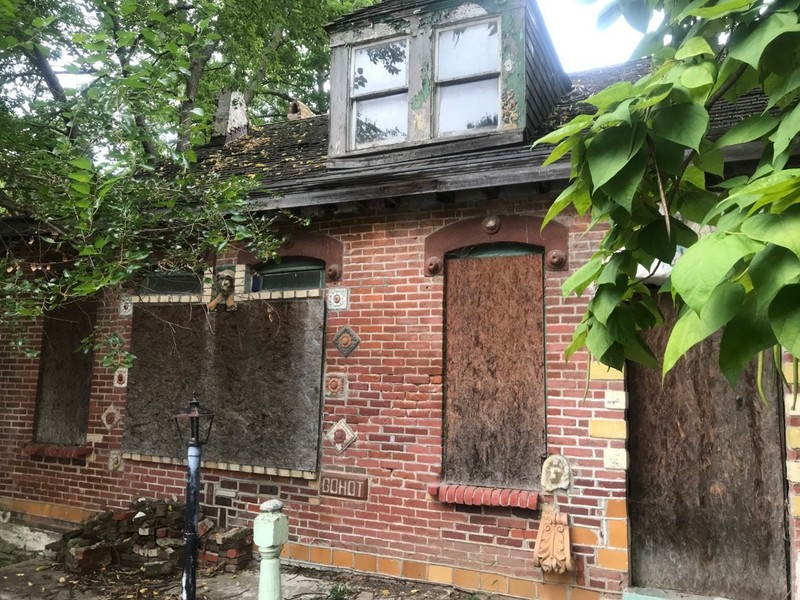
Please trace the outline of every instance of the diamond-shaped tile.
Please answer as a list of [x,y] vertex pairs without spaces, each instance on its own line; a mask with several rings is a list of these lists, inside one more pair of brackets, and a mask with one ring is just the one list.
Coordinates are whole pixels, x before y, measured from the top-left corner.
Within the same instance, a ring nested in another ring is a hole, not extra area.
[[345,358],[357,348],[361,341],[357,334],[348,326],[344,326],[336,335],[333,341],[334,345]]
[[341,453],[355,441],[357,437],[356,433],[352,429],[343,417],[335,425],[330,428],[326,434],[326,438],[336,447],[337,451]]

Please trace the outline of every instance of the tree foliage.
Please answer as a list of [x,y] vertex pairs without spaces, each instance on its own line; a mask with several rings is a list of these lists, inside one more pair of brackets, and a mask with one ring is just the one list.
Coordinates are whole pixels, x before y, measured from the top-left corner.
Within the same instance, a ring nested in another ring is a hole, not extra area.
[[[583,293],[591,284],[596,289],[566,355],[584,346],[602,363],[620,369],[628,359],[657,367],[657,359],[637,334],[664,321],[644,280],[658,265],[674,263],[670,277],[659,291],[671,294],[681,309],[663,358],[663,372],[667,373],[690,348],[716,331],[723,330],[718,363],[732,385],[752,358],[777,344],[797,358],[800,354],[800,171],[790,163],[800,125],[800,0],[612,0],[601,13],[600,20],[609,23],[620,17],[644,33],[656,14],[663,16],[659,26],[645,35],[636,55],[652,57],[652,73],[635,83],[619,82],[587,99],[596,110],[593,115],[581,115],[536,142],[555,145],[547,163],[571,153],[571,182],[549,211],[547,222],[571,205],[580,214],[590,214],[592,227],[602,223],[608,228],[597,254],[564,283],[564,294]],[[715,138],[708,113],[721,102],[735,103],[745,98],[762,98],[764,108]],[[751,163],[731,162],[732,150],[753,157]]]
[[368,0],[303,0],[289,4],[267,0],[0,0],[0,215],[21,235],[8,237],[0,261],[0,324],[14,325],[63,303],[128,284],[152,269],[196,270],[208,254],[242,244],[264,257],[275,250],[274,218],[249,213],[246,198],[254,183],[246,179],[222,179],[200,168],[193,173],[194,147],[208,141],[217,96],[224,88],[244,91],[253,121],[275,118],[292,98],[300,98],[319,112],[327,109],[328,49],[324,23]]

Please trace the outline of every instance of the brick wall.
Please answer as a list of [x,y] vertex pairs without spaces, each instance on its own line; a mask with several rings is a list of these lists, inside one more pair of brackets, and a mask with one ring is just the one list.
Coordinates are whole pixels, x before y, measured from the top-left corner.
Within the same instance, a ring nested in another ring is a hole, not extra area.
[[[424,237],[462,219],[493,214],[543,215],[555,196],[508,189],[493,201],[479,194],[460,195],[449,205],[426,199],[392,209],[315,220],[311,228],[344,243],[343,278],[332,285],[350,288],[350,309],[327,312],[325,374],[346,379],[346,393],[325,394],[323,433],[344,418],[359,438],[341,454],[327,439],[322,440],[322,471],[361,475],[369,478],[369,500],[361,502],[320,495],[318,480],[270,474],[248,465],[203,469],[205,512],[223,526],[251,524],[261,501],[279,496],[290,519],[290,542],[283,551],[287,559],[456,585],[463,588],[531,598],[586,600],[617,597],[627,582],[628,554],[625,471],[627,467],[624,383],[621,374],[588,362],[586,353],[578,353],[565,365],[562,354],[585,308],[585,299],[562,298],[561,283],[592,254],[603,232],[585,233],[586,219],[562,219],[570,229],[568,271],[545,271],[548,453],[561,453],[571,462],[573,485],[569,493],[540,497],[540,509],[569,513],[576,573],[550,577],[534,566],[532,549],[538,528],[539,512],[524,509],[444,504],[429,493],[429,486],[440,481],[442,438],[443,277],[424,277]],[[75,519],[80,514],[46,516],[46,507],[65,506],[80,510],[122,506],[139,497],[162,498],[183,497],[184,467],[149,456],[125,460],[117,471],[108,461],[120,448],[122,422],[105,425],[101,416],[113,405],[124,416],[124,388],[113,388],[113,372],[96,364],[90,410],[88,443],[93,453],[84,459],[29,457],[21,450],[32,438],[38,361],[15,357],[4,344],[0,349],[0,410],[5,415],[0,428],[0,509],[13,510],[15,517],[51,524]],[[98,317],[104,332],[120,332],[127,340],[131,320],[120,316],[113,297]],[[332,346],[333,337],[346,324],[363,340],[357,350],[345,359]]]

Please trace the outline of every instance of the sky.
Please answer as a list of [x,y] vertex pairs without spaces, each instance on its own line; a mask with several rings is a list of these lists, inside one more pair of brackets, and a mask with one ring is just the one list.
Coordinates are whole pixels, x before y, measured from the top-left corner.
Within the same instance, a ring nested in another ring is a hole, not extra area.
[[633,29],[622,19],[617,20],[610,28],[600,31],[596,24],[597,15],[607,2],[603,0],[597,0],[591,4],[574,0],[537,0],[549,32],[553,40],[562,65],[566,72],[580,71],[627,61],[641,38],[642,34]]

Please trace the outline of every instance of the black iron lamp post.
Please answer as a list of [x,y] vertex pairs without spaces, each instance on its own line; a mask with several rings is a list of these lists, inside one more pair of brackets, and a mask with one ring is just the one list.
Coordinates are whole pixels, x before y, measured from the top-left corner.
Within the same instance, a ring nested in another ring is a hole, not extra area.
[[201,447],[208,442],[213,422],[214,414],[201,409],[196,393],[193,393],[192,399],[186,407],[173,417],[182,444],[188,444],[188,470],[185,512],[182,589],[182,600],[196,600],[196,577],[198,546],[198,513],[200,481]]

